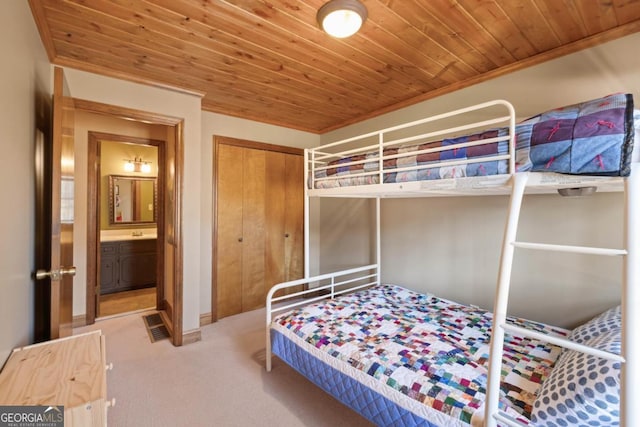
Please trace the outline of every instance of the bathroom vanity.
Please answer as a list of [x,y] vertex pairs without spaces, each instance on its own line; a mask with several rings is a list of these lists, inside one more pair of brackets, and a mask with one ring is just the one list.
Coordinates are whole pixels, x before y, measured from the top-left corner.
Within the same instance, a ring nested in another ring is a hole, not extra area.
[[156,286],[157,264],[156,236],[146,236],[115,236],[101,239],[100,270],[100,294],[103,295],[118,292]]

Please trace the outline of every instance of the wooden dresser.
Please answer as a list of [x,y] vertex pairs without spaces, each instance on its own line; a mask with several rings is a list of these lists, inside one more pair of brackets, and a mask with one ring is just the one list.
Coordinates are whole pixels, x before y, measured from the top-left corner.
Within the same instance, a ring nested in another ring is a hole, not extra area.
[[79,426],[107,426],[106,408],[113,405],[115,401],[106,401],[106,370],[111,368],[106,365],[105,352],[105,340],[100,330],[88,333],[45,342],[15,349],[10,356],[0,374],[0,405],[23,405],[64,406],[64,427]]

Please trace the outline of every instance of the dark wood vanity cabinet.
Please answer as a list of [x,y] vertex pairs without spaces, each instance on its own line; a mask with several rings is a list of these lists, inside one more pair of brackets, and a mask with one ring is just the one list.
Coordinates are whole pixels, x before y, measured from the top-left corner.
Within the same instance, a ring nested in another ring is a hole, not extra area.
[[157,270],[156,239],[142,239],[138,240],[129,240],[101,242],[100,275],[100,295],[155,286]]

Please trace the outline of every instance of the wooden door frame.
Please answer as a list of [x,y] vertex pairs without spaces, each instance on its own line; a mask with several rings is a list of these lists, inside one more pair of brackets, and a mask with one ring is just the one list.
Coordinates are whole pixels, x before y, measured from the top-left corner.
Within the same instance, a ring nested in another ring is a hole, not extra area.
[[[173,141],[166,141],[167,145],[172,144],[172,151],[167,146],[163,147],[163,156],[167,162],[173,160],[174,169],[173,186],[173,194],[165,194],[167,180],[171,179],[168,173],[162,173],[163,181],[161,186],[159,173],[158,190],[158,200],[169,201],[173,209],[164,209],[163,224],[158,223],[158,246],[163,245],[163,254],[165,244],[171,244],[174,248],[175,254],[172,268],[173,276],[173,308],[168,314],[171,321],[172,343],[180,347],[183,343],[183,251],[182,228],[182,194],[184,167],[184,153],[183,131],[184,119],[170,116],[74,98],[76,110],[146,123],[154,125],[163,125],[173,129]],[[87,277],[96,277],[98,270],[97,265],[99,241],[99,225],[96,220],[96,215],[88,215],[87,224]],[[95,323],[95,284],[92,288],[92,299],[87,288],[87,315],[86,324]],[[88,180],[96,179],[96,157],[90,165],[88,175]],[[97,209],[95,204],[92,208],[91,203],[97,203],[97,193],[88,194],[88,213],[92,209]],[[89,310],[90,298],[94,307],[93,312],[93,319],[89,317]],[[159,309],[164,308],[164,300],[157,305]],[[166,272],[162,271],[158,277],[164,279]],[[167,158],[170,150],[174,154],[172,159]],[[171,226],[171,233],[164,232]],[[92,186],[97,187],[95,180]]]
[[214,146],[212,164],[213,174],[212,197],[212,254],[211,299],[211,318],[212,322],[218,321],[217,292],[216,283],[218,250],[217,252],[217,233],[218,229],[217,216],[217,201],[218,173],[216,161],[218,157],[219,145],[223,144],[266,151],[271,151],[289,154],[300,155],[304,155],[304,150],[299,148],[278,145],[253,141],[214,135],[213,140]]
[[[102,198],[101,189],[101,141],[111,141],[143,145],[151,145],[157,147],[157,160],[159,165],[165,165],[166,141],[93,131],[89,131],[88,140],[87,207],[87,276],[86,299],[86,324],[94,323],[98,312],[97,291],[101,266],[100,260],[101,202]],[[156,280],[156,309],[160,310],[164,309],[164,232],[165,228],[164,199],[164,191],[157,191],[156,208],[156,221],[157,237],[156,251],[157,255]],[[165,167],[159,167],[156,188],[160,190],[165,189]]]

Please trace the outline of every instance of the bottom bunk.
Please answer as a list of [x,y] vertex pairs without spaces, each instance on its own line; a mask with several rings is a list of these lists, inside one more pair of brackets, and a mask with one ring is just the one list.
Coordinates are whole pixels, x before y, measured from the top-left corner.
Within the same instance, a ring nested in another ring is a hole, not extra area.
[[[420,294],[398,286],[375,284],[368,288],[294,308],[269,320],[267,351],[269,370],[271,351],[317,385],[377,425],[392,426],[456,426],[483,425],[492,316],[490,312],[430,295]],[[500,408],[516,421],[534,425],[617,425],[620,365],[613,362],[593,360],[593,356],[566,350],[551,344],[516,335],[507,335],[502,360]],[[522,319],[510,317],[507,322],[549,335],[585,341],[599,340],[601,349],[620,353],[620,310],[616,308],[572,331]]]

